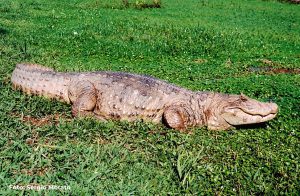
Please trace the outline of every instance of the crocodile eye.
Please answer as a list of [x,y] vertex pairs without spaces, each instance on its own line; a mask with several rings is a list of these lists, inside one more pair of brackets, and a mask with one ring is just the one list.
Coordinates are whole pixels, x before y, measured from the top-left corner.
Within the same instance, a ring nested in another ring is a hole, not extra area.
[[244,102],[248,101],[247,97],[243,94],[240,95],[240,99],[243,103]]

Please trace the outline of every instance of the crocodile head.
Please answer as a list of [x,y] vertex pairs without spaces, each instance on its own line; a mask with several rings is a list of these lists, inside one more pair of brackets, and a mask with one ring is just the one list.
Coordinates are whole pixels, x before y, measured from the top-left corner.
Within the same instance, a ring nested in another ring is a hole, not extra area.
[[212,105],[214,109],[210,111],[210,115],[207,119],[208,124],[208,128],[214,130],[227,129],[234,126],[252,124],[260,123],[265,122],[274,118],[278,112],[278,108],[277,104],[269,102],[261,102],[250,98],[242,94],[240,95],[226,95],[218,94],[212,101]]

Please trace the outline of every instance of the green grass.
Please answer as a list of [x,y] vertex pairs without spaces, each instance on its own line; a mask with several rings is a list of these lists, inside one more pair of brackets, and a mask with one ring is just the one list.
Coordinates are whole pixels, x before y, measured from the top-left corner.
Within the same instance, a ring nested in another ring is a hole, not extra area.
[[[189,0],[185,1],[163,0],[161,9],[144,9],[124,8],[119,1],[74,0],[70,1],[22,0],[0,0],[0,177],[0,194],[39,194],[37,191],[9,190],[8,185],[68,185],[72,189],[67,191],[60,190],[42,191],[45,195],[70,194],[94,194],[179,195],[183,194],[204,195],[227,195],[231,194],[248,195],[300,195],[300,75],[295,73],[276,74],[259,71],[261,67],[272,67],[292,70],[300,68],[300,18],[299,6],[273,1],[250,0],[246,1]],[[70,106],[43,98],[27,96],[11,88],[10,77],[15,65],[20,62],[39,63],[63,71],[117,70],[151,75],[193,90],[206,90],[237,94],[242,93],[262,101],[272,100],[279,105],[280,111],[277,118],[261,126],[225,131],[210,131],[205,128],[191,129],[192,134],[187,134],[168,129],[161,125],[156,125],[139,122],[131,123],[114,121],[103,123],[88,119],[72,119],[70,111]],[[48,123],[39,125],[28,119],[27,115],[39,122],[46,118]]]

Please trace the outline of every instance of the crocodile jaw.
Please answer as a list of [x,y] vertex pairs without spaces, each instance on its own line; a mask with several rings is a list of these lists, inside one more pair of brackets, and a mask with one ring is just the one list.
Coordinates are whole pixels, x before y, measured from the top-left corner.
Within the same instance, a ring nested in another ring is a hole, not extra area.
[[252,114],[245,111],[239,108],[229,108],[225,109],[223,114],[221,114],[221,117],[229,124],[234,126],[238,125],[242,125],[260,123],[265,122],[270,120],[276,117],[278,111],[278,107],[276,104],[272,103],[265,103],[270,109],[269,113],[254,113]]
[[248,97],[244,95],[232,95],[220,94],[216,94],[212,100],[212,104],[209,105],[207,114],[207,123],[208,129],[215,130],[224,130],[229,129],[235,126],[242,125],[252,124],[265,122],[272,119],[277,115],[278,111],[278,107],[275,103],[261,102],[257,100]]

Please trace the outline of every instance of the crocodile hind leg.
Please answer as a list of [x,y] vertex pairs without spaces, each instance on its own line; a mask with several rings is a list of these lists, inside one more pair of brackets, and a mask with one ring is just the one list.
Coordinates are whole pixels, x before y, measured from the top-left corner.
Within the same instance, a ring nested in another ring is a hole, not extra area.
[[69,98],[72,103],[72,115],[76,117],[95,117],[93,111],[96,105],[97,99],[97,94],[96,90],[94,86],[91,82],[84,80],[82,81],[72,81],[70,86],[69,87],[68,92]]

